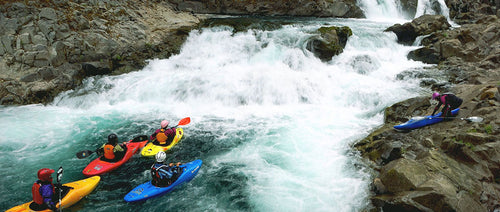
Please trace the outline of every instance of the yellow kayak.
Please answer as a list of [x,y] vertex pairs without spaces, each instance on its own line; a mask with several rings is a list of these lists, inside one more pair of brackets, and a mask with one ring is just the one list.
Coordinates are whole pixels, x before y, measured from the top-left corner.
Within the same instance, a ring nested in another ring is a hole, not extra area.
[[[96,187],[101,179],[100,176],[94,176],[89,178],[64,184],[62,185],[67,187],[71,187],[67,193],[62,199],[61,202],[62,208],[67,208],[73,205],[92,192]],[[7,212],[35,212],[28,207],[32,202],[31,200],[30,202],[19,205],[7,210]],[[42,211],[47,212],[51,212],[50,208]],[[59,208],[59,203],[57,203],[57,208]]]
[[179,142],[183,135],[183,129],[181,128],[176,128],[176,135],[171,144],[167,146],[162,146],[153,144],[153,142],[148,143],[142,150],[141,153],[142,156],[149,157],[157,155],[155,154],[161,151],[166,151],[170,149],[174,146]]

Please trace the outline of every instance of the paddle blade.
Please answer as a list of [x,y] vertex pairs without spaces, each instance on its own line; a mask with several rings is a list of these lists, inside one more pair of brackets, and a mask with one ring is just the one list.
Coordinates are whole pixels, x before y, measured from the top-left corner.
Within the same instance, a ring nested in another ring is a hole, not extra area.
[[63,173],[63,169],[61,165],[57,172],[57,182],[60,183]]
[[148,140],[148,136],[146,135],[140,135],[138,136],[137,136],[130,141],[133,142],[141,142],[147,140]]
[[81,159],[85,158],[89,156],[94,152],[90,150],[85,150],[83,151],[77,152],[76,155],[77,158]]
[[186,117],[186,118],[181,119],[178,124],[178,126],[181,125],[186,125],[190,123],[190,117]]
[[479,117],[470,117],[463,119],[470,122],[482,122],[483,120],[483,118]]

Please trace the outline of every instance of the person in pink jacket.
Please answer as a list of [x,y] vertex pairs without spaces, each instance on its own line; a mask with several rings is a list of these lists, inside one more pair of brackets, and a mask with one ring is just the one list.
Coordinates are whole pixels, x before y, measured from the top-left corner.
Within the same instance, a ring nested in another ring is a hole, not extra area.
[[161,122],[161,128],[156,130],[150,137],[150,140],[153,140],[153,143],[156,145],[168,146],[172,142],[176,135],[176,128],[174,127],[168,128],[169,123],[166,119]]

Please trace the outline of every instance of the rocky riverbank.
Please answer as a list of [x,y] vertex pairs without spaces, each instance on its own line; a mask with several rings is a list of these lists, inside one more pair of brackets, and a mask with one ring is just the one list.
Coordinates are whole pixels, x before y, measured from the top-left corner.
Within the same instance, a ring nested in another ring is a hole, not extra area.
[[[457,118],[451,121],[444,122],[406,132],[396,132],[392,126],[408,121],[409,117],[430,115],[434,107],[431,103],[430,94],[410,99],[393,105],[385,110],[385,123],[366,138],[353,145],[376,171],[373,182],[372,211],[449,211],[500,211],[500,50],[500,22],[491,5],[485,5],[478,1],[472,1],[461,5],[456,1],[448,1],[452,13],[462,25],[457,28],[452,27],[443,16],[423,16],[403,25],[396,24],[386,30],[397,34],[398,41],[404,44],[413,44],[420,35],[423,47],[409,53],[408,58],[438,65],[423,73],[414,73],[409,71],[400,75],[401,80],[411,75],[422,79],[421,84],[439,92],[452,92],[464,100]],[[468,122],[459,118],[477,116],[484,119],[481,123]]]

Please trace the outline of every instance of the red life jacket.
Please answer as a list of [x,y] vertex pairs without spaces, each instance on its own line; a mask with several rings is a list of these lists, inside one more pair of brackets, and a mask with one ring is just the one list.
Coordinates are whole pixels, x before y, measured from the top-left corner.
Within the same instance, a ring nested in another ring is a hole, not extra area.
[[106,144],[104,147],[104,156],[106,159],[113,160],[115,157],[114,150],[114,146],[110,144]]
[[[33,201],[34,202],[39,205],[41,205],[45,202],[43,202],[43,197],[40,192],[40,187],[41,189],[42,183],[40,181],[36,181],[33,185],[32,187],[32,191]],[[54,185],[52,188],[54,193],[55,193],[55,190]]]
[[43,203],[43,199],[42,195],[41,195],[39,190],[41,186],[41,184],[37,181],[33,184],[32,189],[33,202],[34,202],[39,205],[42,205]]

